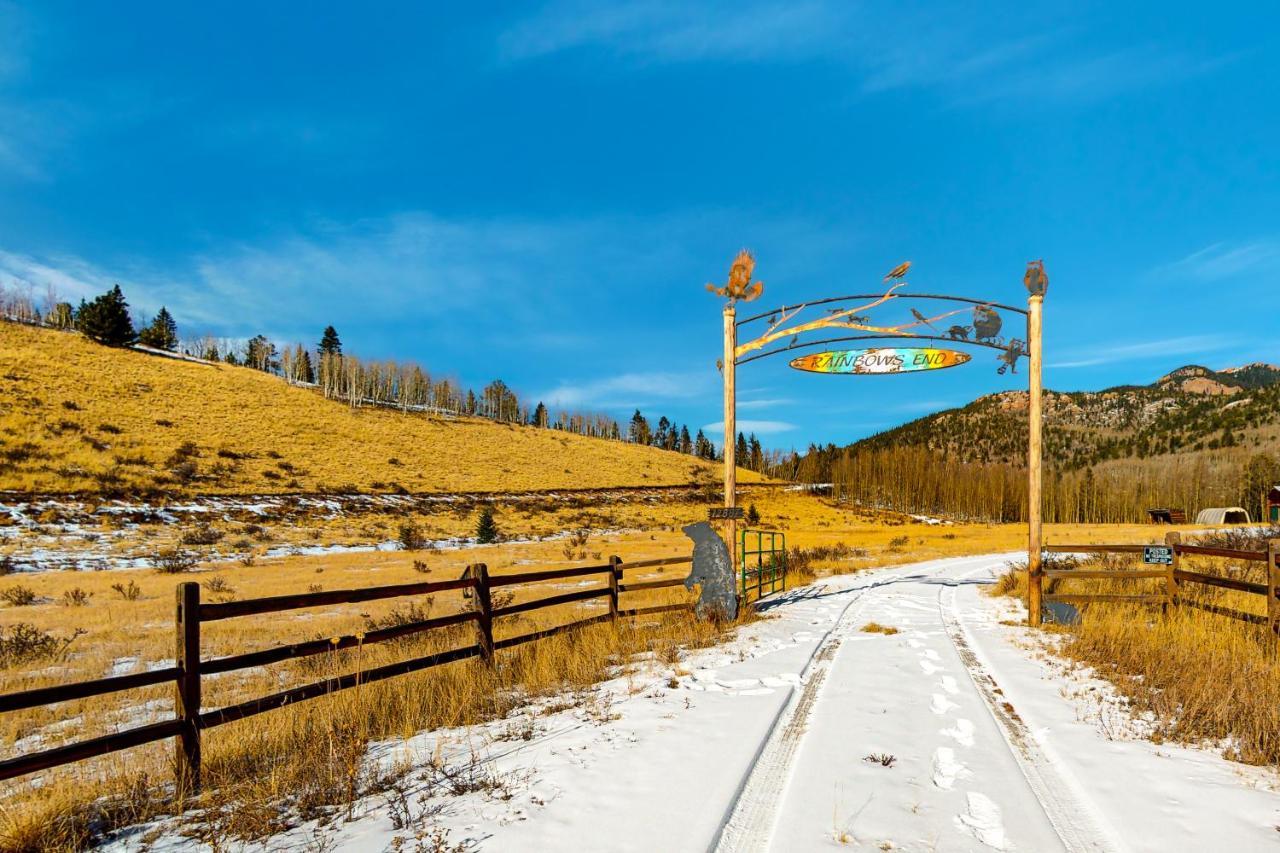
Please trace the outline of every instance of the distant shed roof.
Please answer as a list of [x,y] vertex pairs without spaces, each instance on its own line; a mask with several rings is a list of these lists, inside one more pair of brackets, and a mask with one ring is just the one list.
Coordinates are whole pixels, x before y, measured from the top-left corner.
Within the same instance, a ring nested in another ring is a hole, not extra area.
[[1251,521],[1247,511],[1240,507],[1222,507],[1218,508],[1206,508],[1197,515],[1196,524],[1218,525],[1225,524],[1246,524]]

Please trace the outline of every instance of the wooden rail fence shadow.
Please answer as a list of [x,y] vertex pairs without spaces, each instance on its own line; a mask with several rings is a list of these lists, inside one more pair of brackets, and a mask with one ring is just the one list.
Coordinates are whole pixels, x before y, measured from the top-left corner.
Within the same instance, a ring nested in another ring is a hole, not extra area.
[[[175,686],[175,718],[0,761],[0,781],[170,738],[175,738],[177,786],[188,794],[200,789],[201,733],[210,728],[337,691],[470,658],[492,663],[495,652],[594,624],[631,617],[693,609],[691,602],[623,609],[619,598],[626,593],[684,585],[685,577],[625,583],[625,571],[693,563],[690,555],[625,563],[613,556],[607,564],[491,576],[483,563],[470,566],[460,579],[277,596],[222,603],[202,603],[199,583],[187,582],[177,586],[175,622],[176,665],[157,670],[0,695],[0,713],[173,682]],[[201,625],[211,621],[322,606],[433,594],[453,590],[472,592],[472,610],[336,638],[314,640],[206,660],[201,658]],[[202,711],[202,677],[394,639],[468,623],[476,625],[476,640],[471,645],[330,678],[214,710]],[[609,611],[561,625],[494,641],[494,619],[607,596]],[[490,591],[503,586],[606,574],[607,585],[494,608]]]
[[[1171,532],[1166,536],[1165,545],[1172,549],[1173,559],[1169,565],[1145,570],[1087,570],[1049,569],[1042,574],[1049,579],[1159,579],[1165,580],[1163,593],[1135,595],[1053,593],[1044,596],[1044,601],[1085,602],[1130,602],[1160,604],[1166,610],[1182,605],[1247,622],[1266,626],[1280,635],[1280,540],[1270,540],[1264,552],[1182,544],[1179,533]],[[1181,559],[1185,556],[1217,557],[1244,562],[1259,562],[1265,565],[1266,582],[1262,583],[1181,569]],[[1255,614],[1195,600],[1182,595],[1184,584],[1197,584],[1263,596],[1266,602],[1266,615]],[[1142,554],[1146,546],[1140,545],[1055,545],[1043,547],[1047,553],[1126,554]]]

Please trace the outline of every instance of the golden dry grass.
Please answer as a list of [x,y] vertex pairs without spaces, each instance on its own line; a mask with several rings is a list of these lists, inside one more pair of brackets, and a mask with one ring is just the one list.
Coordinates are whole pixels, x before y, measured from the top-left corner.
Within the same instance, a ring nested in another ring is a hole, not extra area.
[[[420,731],[498,719],[521,707],[530,710],[509,725],[513,740],[537,729],[537,712],[573,708],[599,723],[611,718],[608,701],[586,689],[603,678],[676,663],[683,649],[712,642],[720,629],[687,616],[598,626],[499,652],[495,667],[469,660],[361,687],[205,731],[204,794],[178,803],[168,787],[170,743],[160,743],[80,766],[77,773],[52,774],[42,785],[12,788],[0,819],[0,843],[8,850],[82,849],[105,830],[183,811],[182,832],[222,850],[231,842],[258,840],[303,820],[338,820],[356,798],[391,791],[409,771],[407,764],[380,765],[365,760],[371,742],[400,742]],[[312,680],[469,643],[468,631],[458,630],[411,641],[381,645],[292,662],[288,667]],[[444,774],[468,774],[468,784],[503,784],[484,767],[444,767],[431,762],[425,768]],[[552,705],[539,708],[536,699],[555,696]]]
[[[0,578],[0,592],[23,584],[37,596],[37,604],[0,607],[0,628],[26,622],[62,637],[82,629],[67,659],[0,670],[0,692],[94,678],[172,659],[174,586],[187,580],[201,582],[206,600],[242,599],[305,591],[314,586],[330,590],[456,577],[468,563],[484,562],[497,574],[554,566],[596,564],[615,554],[628,561],[691,551],[680,526],[706,518],[705,498],[594,505],[499,507],[498,526],[511,537],[587,527],[623,532],[593,533],[584,541],[507,542],[463,551],[365,552],[257,559],[252,565],[207,556],[192,574],[163,575],[149,569],[99,572],[51,571]],[[358,699],[352,691],[214,730],[208,737],[209,793],[197,805],[205,816],[198,831],[212,838],[251,837],[270,830],[285,792],[304,792],[294,801],[315,813],[339,811],[350,796],[395,781],[368,775],[356,760],[370,738],[405,737],[422,729],[485,720],[510,708],[508,698],[580,690],[610,673],[633,652],[658,645],[660,658],[674,663],[678,643],[709,641],[715,629],[685,620],[653,626],[589,631],[590,642],[559,638],[507,655],[494,678],[467,662],[362,688]],[[803,493],[756,487],[742,501],[756,504],[764,528],[785,531],[789,547],[815,554],[807,569],[814,574],[841,573],[915,560],[1022,548],[1026,530],[1020,526],[919,524],[892,514],[868,513]],[[169,744],[159,744],[48,773],[38,788],[23,780],[8,787],[8,810],[0,816],[0,839],[17,848],[73,847],[84,843],[90,817],[109,827],[173,810],[157,786],[171,779]],[[466,606],[457,593],[445,593],[428,599],[374,602],[215,622],[205,626],[205,659],[284,643],[355,633],[414,604],[422,615],[440,616]],[[11,756],[168,716],[172,707],[171,688],[160,687],[0,716],[0,749]],[[214,708],[346,671],[410,656],[441,642],[460,642],[456,633],[411,644],[385,644],[208,679],[204,707]],[[262,538],[275,542],[382,541],[404,520],[419,524],[434,535],[463,533],[474,520],[466,513],[395,514],[388,511],[358,518],[312,519],[306,528],[261,518]],[[520,633],[590,612],[590,606],[572,605],[499,623],[499,636]],[[1151,537],[1150,527],[1051,530],[1051,538],[1143,541]],[[623,598],[625,607],[678,599],[686,594],[680,587]],[[512,590],[519,601],[570,590],[569,581]],[[159,526],[147,535],[156,543],[171,543],[178,532]],[[230,539],[243,534],[243,522],[213,521]],[[639,580],[683,575],[684,567],[645,571]],[[80,589],[90,596],[84,606],[64,606],[69,591]],[[137,600],[125,600],[112,586],[137,586]],[[322,758],[301,744],[326,743]]]
[[[1064,635],[1059,650],[1064,656],[1090,667],[1128,699],[1132,713],[1154,715],[1153,740],[1216,745],[1228,759],[1259,765],[1280,765],[1280,649],[1266,628],[1181,605],[1162,612],[1161,606],[1120,603],[1082,603],[1080,624],[1048,627]],[[1163,594],[1163,579],[1056,579],[1047,583],[1045,591],[1091,594]],[[1183,582],[1180,597],[1256,615],[1265,615],[1265,597]],[[1181,566],[1192,571],[1262,582],[1262,563],[1240,563],[1214,558],[1184,558]],[[1025,570],[1005,574],[993,588],[993,594],[1026,597]],[[1080,563],[1080,568],[1143,569],[1133,558],[1112,556]]]
[[[0,489],[42,493],[96,492],[257,493],[337,491],[504,491],[678,484],[715,480],[715,467],[682,454],[555,431],[499,424],[479,419],[445,419],[373,408],[355,409],[249,368],[191,363],[99,346],[78,335],[0,322],[0,439],[0,464]],[[175,451],[190,441],[198,451],[195,478],[184,483],[173,476]],[[759,477],[743,470],[739,476],[748,482]]]

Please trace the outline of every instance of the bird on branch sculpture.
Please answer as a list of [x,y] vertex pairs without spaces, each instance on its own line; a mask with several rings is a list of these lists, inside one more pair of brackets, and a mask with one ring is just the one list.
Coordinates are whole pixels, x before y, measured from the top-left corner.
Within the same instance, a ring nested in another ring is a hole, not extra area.
[[763,292],[763,282],[751,280],[754,269],[754,257],[748,250],[742,249],[732,263],[727,283],[723,288],[711,283],[706,285],[707,290],[730,300],[730,304],[740,301],[749,302],[758,298]]
[[896,267],[883,277],[883,281],[887,282],[892,280],[903,279],[913,263],[909,260]]

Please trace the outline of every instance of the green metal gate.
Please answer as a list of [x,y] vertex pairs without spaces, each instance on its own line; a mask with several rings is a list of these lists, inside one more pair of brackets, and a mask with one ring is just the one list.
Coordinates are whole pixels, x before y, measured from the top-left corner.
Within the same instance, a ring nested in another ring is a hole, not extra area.
[[740,534],[739,552],[741,561],[741,593],[744,601],[756,600],[786,588],[786,549],[785,534],[780,532],[743,529]]

